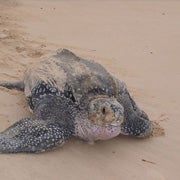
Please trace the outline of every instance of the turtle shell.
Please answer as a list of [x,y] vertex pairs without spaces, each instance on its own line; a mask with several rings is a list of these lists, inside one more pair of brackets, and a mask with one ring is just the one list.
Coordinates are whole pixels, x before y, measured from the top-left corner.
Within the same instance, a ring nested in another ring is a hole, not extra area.
[[26,97],[31,97],[35,91],[39,91],[36,93],[40,93],[44,89],[39,87],[40,84],[46,86],[51,89],[52,92],[65,94],[70,93],[70,97],[75,101],[78,102],[85,96],[91,97],[96,96],[103,96],[103,95],[111,97],[112,96],[116,96],[116,83],[113,77],[107,71],[104,67],[99,64],[92,61],[81,58],[76,55],[70,51],[66,49],[61,49],[63,50],[59,50],[53,55],[40,61],[26,71],[24,80],[25,88],[25,93]]

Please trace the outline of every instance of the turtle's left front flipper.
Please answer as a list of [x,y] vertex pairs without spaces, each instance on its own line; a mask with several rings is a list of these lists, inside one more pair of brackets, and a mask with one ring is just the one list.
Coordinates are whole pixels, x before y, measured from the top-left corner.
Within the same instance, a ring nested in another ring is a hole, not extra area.
[[127,89],[125,84],[117,80],[118,93],[117,98],[118,102],[124,107],[124,121],[121,125],[121,134],[127,135],[131,135],[137,137],[147,137],[151,135],[152,131],[152,123],[149,119],[147,115],[144,111],[139,108],[129,93]]
[[29,152],[41,152],[50,149],[59,145],[63,145],[72,135],[74,130],[73,127],[66,126],[61,124],[61,125],[54,121],[43,120],[36,118],[38,119],[29,118],[25,118],[11,126],[3,132],[0,133],[0,152],[3,153],[8,153]]
[[119,101],[123,104],[124,108],[124,113],[125,119],[123,123],[121,125],[121,134],[128,135],[130,135],[138,137],[147,137],[151,135],[152,131],[152,123],[144,111],[140,110],[136,104],[134,104],[138,108],[137,112],[136,110],[133,106],[134,100],[132,104],[132,99],[127,90],[124,94],[123,93],[119,99]]

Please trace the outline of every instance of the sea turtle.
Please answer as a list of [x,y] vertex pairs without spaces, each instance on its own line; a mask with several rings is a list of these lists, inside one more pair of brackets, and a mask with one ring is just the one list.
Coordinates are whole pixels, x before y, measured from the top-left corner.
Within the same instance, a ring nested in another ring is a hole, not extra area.
[[97,63],[79,57],[72,52],[66,49],[60,49],[57,52],[50,56],[41,60],[26,71],[23,81],[17,82],[1,82],[0,85],[7,88],[15,88],[24,91],[30,108],[35,115],[35,117],[29,118],[24,118],[0,133],[0,152],[8,153],[21,152],[40,152],[61,145],[73,136],[79,137],[84,140],[92,142],[98,140],[105,140],[115,137],[120,134],[136,136],[137,137],[146,137],[150,135],[152,130],[152,124],[145,112],[138,108],[138,107],[130,95],[125,84],[112,76],[104,67]]

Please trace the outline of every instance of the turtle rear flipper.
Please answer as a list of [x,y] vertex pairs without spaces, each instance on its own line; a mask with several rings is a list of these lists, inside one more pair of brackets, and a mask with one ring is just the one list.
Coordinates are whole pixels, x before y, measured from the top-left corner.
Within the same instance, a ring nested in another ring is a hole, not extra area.
[[64,126],[52,121],[44,120],[36,118],[35,119],[31,118],[24,118],[13,125],[11,126],[3,132],[0,133],[0,152],[3,153],[8,153],[29,152],[41,152],[50,149],[59,145],[63,145],[65,141],[69,139],[72,135],[74,130],[69,128],[71,127]]
[[24,82],[22,81],[19,81],[15,82],[0,82],[0,86],[5,87],[9,89],[15,89],[23,91],[24,89]]

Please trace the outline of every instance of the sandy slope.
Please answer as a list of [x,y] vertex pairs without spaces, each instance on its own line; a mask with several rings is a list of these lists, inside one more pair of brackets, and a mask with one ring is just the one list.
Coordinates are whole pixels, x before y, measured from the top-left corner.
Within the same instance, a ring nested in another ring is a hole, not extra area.
[[[178,180],[180,176],[180,142],[179,133],[180,123],[179,119],[180,113],[180,63],[179,59],[180,41],[180,25],[179,21],[180,13],[180,3],[173,1],[160,1],[156,2],[146,1],[142,2],[122,1],[60,1],[56,0],[50,1],[40,1],[25,0],[27,1],[0,0],[0,80],[17,80],[21,78],[26,66],[39,60],[40,57],[62,47],[69,48],[79,55],[87,58],[94,59],[102,64],[112,73],[117,77],[125,81],[138,104],[149,114],[150,118],[160,123],[165,129],[166,134],[164,136],[142,140],[121,136],[109,141],[99,142],[92,146],[84,142],[75,139],[68,143],[62,148],[53,151],[40,154],[30,154],[0,155],[0,179],[28,180],[32,179],[37,180],[81,179],[92,180],[108,179],[118,180],[123,179],[152,180],[161,180],[168,179]],[[1,121],[0,130],[4,129],[14,122],[21,118],[30,114],[27,109],[23,94],[16,91],[11,91],[0,87],[0,115]]]

